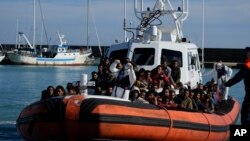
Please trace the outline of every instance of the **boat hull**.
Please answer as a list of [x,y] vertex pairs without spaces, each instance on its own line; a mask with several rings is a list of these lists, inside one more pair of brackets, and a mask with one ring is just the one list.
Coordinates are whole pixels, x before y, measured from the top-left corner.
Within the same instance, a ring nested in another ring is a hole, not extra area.
[[60,66],[77,65],[85,65],[87,59],[90,54],[91,56],[91,53],[83,54],[78,54],[80,53],[73,55],[66,55],[69,57],[57,56],[53,58],[39,57],[34,57],[30,55],[31,56],[26,55],[22,55],[14,52],[15,53],[10,53],[9,52],[8,57],[12,63],[16,64],[31,65],[41,65],[56,66]]
[[216,140],[220,141],[229,139],[229,127],[236,122],[240,108],[239,104],[236,100],[232,99],[230,104],[226,113],[221,112],[216,114],[189,111],[175,110],[170,110],[149,104],[141,104],[125,101],[121,101],[109,99],[97,98],[90,98],[82,96],[72,96],[64,98],[54,98],[47,100],[34,103],[24,109],[17,120],[17,129],[24,138],[26,140],[59,140],[63,138],[67,138],[67,140],[109,139],[114,140],[155,140],[159,141],[176,140]]

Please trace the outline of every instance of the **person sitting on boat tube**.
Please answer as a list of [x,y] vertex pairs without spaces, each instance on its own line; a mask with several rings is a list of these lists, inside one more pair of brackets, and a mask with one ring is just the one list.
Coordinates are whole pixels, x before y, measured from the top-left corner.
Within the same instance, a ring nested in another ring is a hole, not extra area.
[[115,81],[115,85],[111,96],[122,98],[127,100],[129,99],[129,95],[131,87],[132,87],[136,80],[136,77],[135,72],[133,68],[133,65],[126,59],[122,65],[124,65],[120,68],[117,68],[117,65],[121,63],[120,60],[115,60],[110,66],[110,70],[113,74],[116,79]]

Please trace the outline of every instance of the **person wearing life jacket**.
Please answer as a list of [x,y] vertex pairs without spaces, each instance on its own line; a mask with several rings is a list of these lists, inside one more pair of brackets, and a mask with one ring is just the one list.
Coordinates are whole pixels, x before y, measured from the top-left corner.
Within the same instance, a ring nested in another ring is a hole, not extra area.
[[239,82],[243,79],[245,87],[245,96],[242,104],[241,113],[241,124],[244,125],[250,126],[250,47],[246,47],[247,57],[243,66],[235,75],[235,76],[226,82],[225,85],[226,87],[230,87]]
[[115,60],[110,66],[110,70],[113,74],[116,79],[115,81],[115,85],[111,96],[122,98],[128,100],[129,98],[130,89],[131,89],[136,80],[136,76],[135,72],[133,68],[133,66],[130,62],[126,61],[122,64],[122,66],[123,67],[117,67],[118,64],[121,64],[120,60]]
[[224,83],[230,79],[232,74],[232,69],[229,67],[223,64],[221,60],[216,64],[215,69],[216,74],[217,78],[216,76],[216,81],[214,82],[217,82],[218,87],[222,95],[222,102],[226,102],[228,98],[229,88],[230,87],[224,87]]

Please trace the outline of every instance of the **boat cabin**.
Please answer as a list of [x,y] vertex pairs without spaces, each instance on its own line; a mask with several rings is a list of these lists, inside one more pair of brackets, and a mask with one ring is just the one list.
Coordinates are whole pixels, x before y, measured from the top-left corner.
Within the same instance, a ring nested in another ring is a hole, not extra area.
[[175,60],[177,60],[179,64],[179,66],[181,70],[181,82],[185,83],[189,82],[191,83],[191,87],[194,87],[203,80],[199,79],[201,78],[201,70],[199,58],[198,49],[196,45],[192,43],[183,42],[179,43],[175,43],[168,41],[153,41],[151,42],[146,44],[141,42],[124,43],[112,45],[109,50],[107,56],[110,58],[115,59],[119,59],[121,60],[125,58],[129,58],[131,61],[137,65],[138,69],[143,68],[147,70],[151,70],[155,68],[159,65],[160,65],[162,60],[167,60],[169,65]]
[[[135,1],[135,13],[140,21],[141,21],[139,26],[135,28],[136,32],[133,35],[129,40],[122,43],[111,45],[108,51],[106,56],[112,59],[123,59],[128,58],[137,65],[138,69],[143,68],[147,70],[151,70],[155,68],[160,65],[162,60],[167,60],[169,65],[174,61],[178,61],[181,72],[181,81],[183,84],[190,83],[192,88],[196,87],[198,83],[202,82],[201,78],[201,67],[199,59],[198,48],[196,45],[188,41],[183,36],[181,28],[183,21],[187,18],[188,14],[188,9],[187,2],[182,3],[182,7],[175,10],[169,2],[163,3],[160,4],[163,7],[159,7],[158,2],[153,9],[147,8],[147,12],[142,9],[140,12],[137,8],[137,1]],[[157,22],[162,23],[159,17],[164,15],[168,15],[174,18],[175,27],[174,28],[168,25],[166,26],[157,23]],[[131,30],[131,28],[126,29]]]
[[52,46],[51,52],[56,53],[66,53],[69,47],[68,45],[64,45],[60,46],[59,45],[56,45]]

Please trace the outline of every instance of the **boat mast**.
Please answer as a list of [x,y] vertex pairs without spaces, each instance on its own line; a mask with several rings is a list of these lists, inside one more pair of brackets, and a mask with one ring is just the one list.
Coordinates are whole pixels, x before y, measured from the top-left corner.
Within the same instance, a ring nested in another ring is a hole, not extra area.
[[17,16],[16,23],[17,21],[16,30],[16,43],[15,47],[17,50],[18,47],[18,45],[19,41],[18,43],[19,39],[19,33],[18,35],[19,29],[19,18]]
[[36,25],[35,27],[36,21],[36,16],[35,18],[36,12],[35,6],[36,4],[36,0],[34,0],[33,7],[33,48],[35,48],[35,36],[36,30],[35,32]]
[[41,38],[41,42],[42,44],[42,40],[43,30],[46,38],[47,44],[48,46],[49,44],[49,43],[47,31],[45,25],[45,21],[44,23],[45,19],[44,21],[44,16],[41,3],[40,1],[42,0],[39,0],[39,5],[40,11],[42,22],[42,27]]
[[96,24],[94,19],[94,15],[91,7],[90,8],[91,16],[95,30],[96,35],[98,43],[99,50],[100,54],[101,57],[102,55],[102,53],[100,41],[98,34],[97,27],[96,29]]
[[89,0],[87,0],[87,50],[89,47]]
[[39,4],[40,12],[42,19],[41,33],[40,41],[39,54],[41,53],[42,48],[43,34],[44,28],[44,24],[43,19],[44,21],[44,16],[42,12],[40,0],[39,0]]

